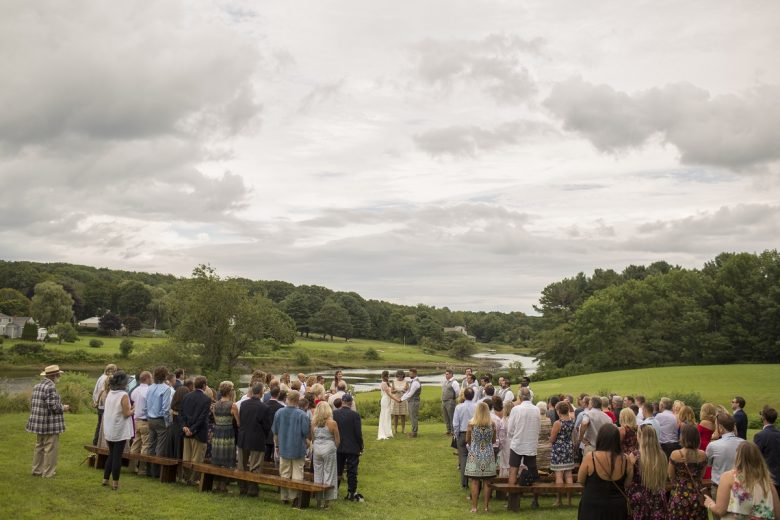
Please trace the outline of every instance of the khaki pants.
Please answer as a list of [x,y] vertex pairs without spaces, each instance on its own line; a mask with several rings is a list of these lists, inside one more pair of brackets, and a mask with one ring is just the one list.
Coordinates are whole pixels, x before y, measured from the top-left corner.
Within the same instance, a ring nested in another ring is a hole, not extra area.
[[59,434],[37,434],[31,473],[35,476],[40,476],[47,478],[55,476],[59,444]]
[[[202,463],[205,455],[207,444],[199,441],[191,437],[185,437],[183,447],[183,462],[189,462]],[[189,481],[198,480],[200,474],[187,469],[183,473],[185,480]]]
[[[150,442],[148,422],[145,420],[137,420],[135,423],[136,433],[130,446],[130,453],[149,454],[150,446]],[[146,463],[138,460],[136,468],[138,474],[140,475],[146,472]]]
[[[264,457],[264,451],[257,451],[247,450],[239,448],[238,465],[239,470],[248,471],[255,473],[262,473],[261,468]],[[255,483],[249,483],[245,481],[239,481],[240,494],[247,494],[251,496],[257,496],[259,492],[259,486]]]
[[[280,477],[295,479],[303,479],[305,458],[295,459],[290,459],[280,458],[280,462],[279,471]],[[299,495],[298,491],[285,488],[281,488],[281,500],[293,500],[297,499]]]

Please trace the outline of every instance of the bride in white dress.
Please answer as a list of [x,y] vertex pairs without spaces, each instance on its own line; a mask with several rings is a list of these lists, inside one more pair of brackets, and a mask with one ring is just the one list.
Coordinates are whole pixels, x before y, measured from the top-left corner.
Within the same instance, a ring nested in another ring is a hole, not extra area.
[[392,388],[389,384],[389,372],[385,370],[381,374],[382,381],[380,385],[381,396],[380,405],[380,411],[378,433],[378,440],[392,439],[393,435],[391,421],[391,400],[399,401],[392,393]]

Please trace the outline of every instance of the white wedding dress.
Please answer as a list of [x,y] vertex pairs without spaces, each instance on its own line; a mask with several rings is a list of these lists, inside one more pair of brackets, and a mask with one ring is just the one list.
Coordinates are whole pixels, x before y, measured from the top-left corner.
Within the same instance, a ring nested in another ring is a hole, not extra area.
[[381,395],[380,406],[380,411],[378,431],[378,440],[392,439],[393,435],[391,421],[391,399],[387,393],[388,387],[387,383],[382,382],[380,386]]

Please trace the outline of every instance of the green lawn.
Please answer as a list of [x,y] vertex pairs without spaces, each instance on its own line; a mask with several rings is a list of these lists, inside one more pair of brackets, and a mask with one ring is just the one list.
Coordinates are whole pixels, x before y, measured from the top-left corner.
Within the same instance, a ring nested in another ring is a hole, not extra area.
[[[199,519],[252,518],[262,515],[268,518],[298,517],[305,518],[333,518],[385,519],[389,517],[454,519],[468,516],[469,506],[458,482],[457,461],[439,423],[421,424],[420,438],[398,437],[388,441],[376,441],[377,426],[365,425],[366,451],[360,460],[359,489],[367,501],[359,504],[338,500],[327,513],[312,509],[294,513],[279,503],[279,494],[268,488],[262,488],[260,499],[238,498],[236,486],[231,486],[231,496],[204,493],[176,484],[164,484],[124,472],[120,479],[120,490],[115,492],[100,486],[102,473],[81,463],[87,455],[81,446],[92,438],[95,416],[90,414],[68,415],[66,421],[68,430],[62,435],[57,477],[49,481],[29,476],[34,436],[24,431],[27,414],[0,415],[0,459],[3,463],[0,467],[0,518],[38,520],[42,518],[54,519],[181,518],[190,516]],[[530,511],[527,499],[521,503],[521,517],[528,519],[562,520],[576,517],[576,508],[552,509],[550,497],[542,499],[540,510]],[[518,518],[503,510],[503,502],[492,503],[494,512],[482,516],[494,518]],[[340,495],[346,493],[344,483]]]
[[[47,349],[54,351],[69,351],[84,350],[90,353],[105,354],[116,354],[120,353],[119,346],[121,342],[126,337],[113,337],[86,335],[80,335],[78,340],[73,343],[65,343],[59,344],[55,342],[50,342],[45,344]],[[166,342],[168,338],[147,338],[129,337],[133,340],[136,351],[142,350],[148,346],[155,345]],[[89,341],[93,339],[97,339],[103,342],[103,346],[96,348],[90,347]]]
[[730,401],[736,394],[746,398],[746,410],[751,420],[766,403],[776,408],[780,407],[780,364],[765,364],[763,365],[710,365],[641,369],[591,374],[532,383],[531,387],[537,396],[545,396],[561,393],[575,395],[582,392],[594,393],[604,389],[624,395],[644,394],[648,396],[663,392],[697,392],[707,401],[725,406],[730,410]]

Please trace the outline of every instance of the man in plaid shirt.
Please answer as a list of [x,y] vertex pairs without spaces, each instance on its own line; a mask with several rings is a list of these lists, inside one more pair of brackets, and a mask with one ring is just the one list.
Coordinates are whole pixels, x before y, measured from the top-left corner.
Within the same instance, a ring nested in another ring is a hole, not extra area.
[[26,431],[37,434],[37,438],[34,453],[32,469],[32,475],[47,478],[55,477],[59,443],[59,434],[65,431],[64,417],[62,413],[69,411],[69,406],[61,404],[61,399],[55,388],[55,383],[59,380],[61,373],[58,365],[50,365],[40,375],[44,377],[33,389],[31,404],[31,413],[26,427]]

